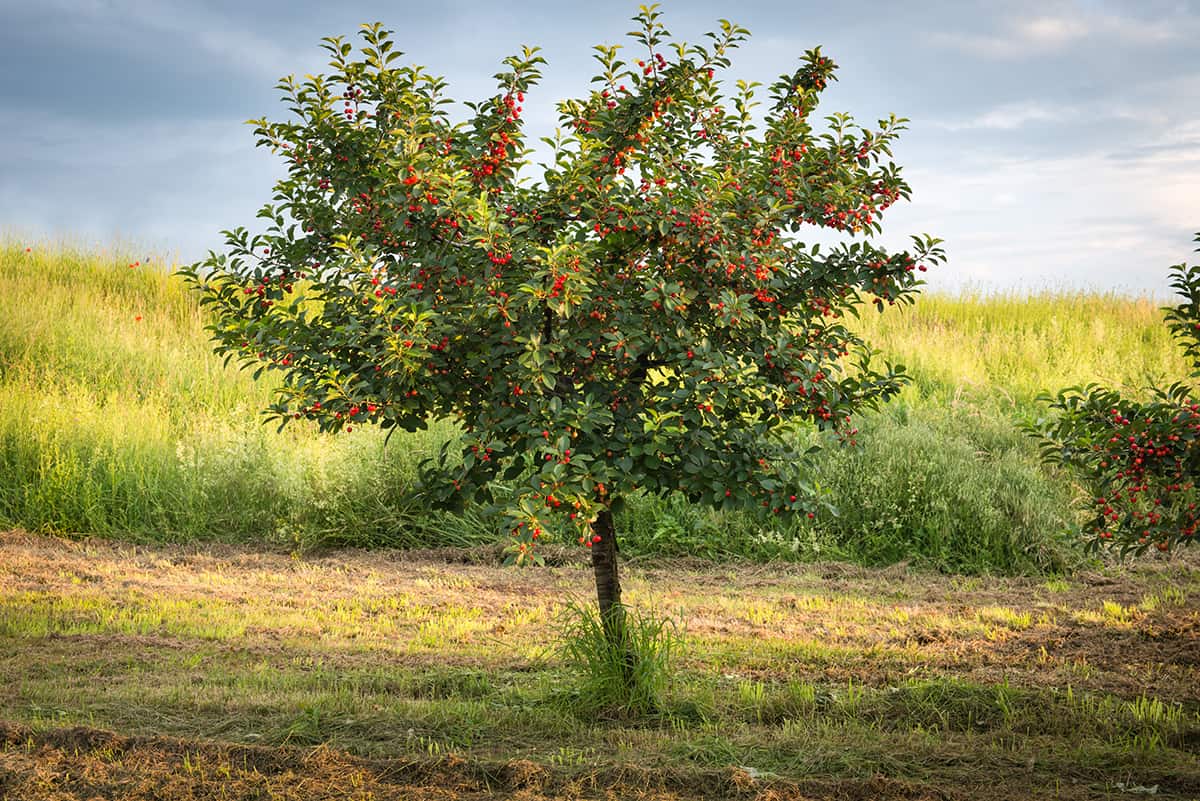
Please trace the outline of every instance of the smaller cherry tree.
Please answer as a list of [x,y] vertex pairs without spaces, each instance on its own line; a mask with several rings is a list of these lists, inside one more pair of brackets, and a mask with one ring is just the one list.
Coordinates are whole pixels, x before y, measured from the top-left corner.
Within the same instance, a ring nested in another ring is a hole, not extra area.
[[[561,132],[547,141],[553,155],[534,183],[518,180],[527,155],[521,114],[544,62],[533,48],[505,60],[496,95],[471,105],[466,122],[449,119],[444,81],[417,67],[400,66],[388,30],[364,25],[361,58],[338,37],[325,40],[334,73],[279,83],[294,118],[284,122],[254,121],[259,143],[284,158],[288,171],[261,212],[267,233],[226,232],[228,249],[185,271],[212,315],[216,350],[253,368],[282,372],[282,384],[269,413],[282,424],[306,419],[333,433],[368,424],[413,431],[440,417],[457,421],[463,433],[423,470],[424,493],[436,503],[498,502],[515,562],[538,561],[538,543],[556,533],[589,547],[601,615],[611,642],[621,642],[623,625],[613,513],[631,492],[682,493],[698,504],[813,516],[823,507],[806,471],[803,430],[814,426],[854,438],[851,413],[894,396],[905,379],[902,368],[878,364],[845,319],[866,302],[884,308],[912,300],[926,266],[942,259],[937,239],[915,237],[912,251],[891,253],[870,242],[886,209],[910,193],[890,152],[905,120],[892,116],[871,130],[838,113],[812,125],[818,98],[835,77],[835,64],[815,48],[770,87],[766,113],[756,112],[758,84],[737,80],[730,93],[720,77],[747,31],[725,21],[698,46],[672,42],[653,5],[636,16],[636,59],[623,61],[616,46],[596,46],[593,91],[558,104]],[[863,237],[823,250],[800,239],[815,227]]]
[[[1066,389],[1053,396],[1044,394],[1040,399],[1055,415],[1028,425],[1027,430],[1041,440],[1044,460],[1073,468],[1090,494],[1089,512],[1084,527],[1091,548],[1110,547],[1124,554],[1140,554],[1152,547],[1162,551],[1195,542],[1200,524],[1200,400],[1192,383],[1182,380],[1165,387],[1150,387],[1140,400],[1096,384]],[[1200,377],[1200,266],[1182,264],[1171,267],[1171,285],[1183,299],[1178,305],[1164,308],[1166,322],[1195,369],[1190,378]]]

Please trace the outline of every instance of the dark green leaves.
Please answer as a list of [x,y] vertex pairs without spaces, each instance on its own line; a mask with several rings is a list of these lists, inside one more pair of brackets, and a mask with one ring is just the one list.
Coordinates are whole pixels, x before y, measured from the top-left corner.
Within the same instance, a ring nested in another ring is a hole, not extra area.
[[[1200,410],[1192,383],[1176,382],[1166,387],[1149,387],[1137,397],[1128,397],[1119,391],[1094,384],[1068,389],[1039,398],[1051,416],[1025,422],[1025,429],[1040,440],[1044,460],[1072,468],[1092,495],[1086,506],[1088,517],[1084,529],[1094,547],[1109,546],[1124,553],[1140,553],[1153,546],[1162,551],[1195,541],[1200,523],[1200,493],[1196,484],[1200,469]],[[1166,321],[1196,368],[1200,370],[1200,268],[1180,265],[1172,268],[1172,284],[1184,301],[1166,309]]]
[[810,120],[836,66],[816,48],[770,90],[775,105],[758,134],[750,120],[754,84],[741,82],[731,98],[723,94],[723,71],[747,31],[725,20],[699,47],[671,41],[655,5],[639,11],[633,56],[611,44],[595,48],[599,71],[587,95],[560,103],[562,129],[552,140],[555,161],[534,183],[516,181],[526,157],[522,119],[544,62],[534,47],[504,60],[494,95],[467,105],[472,116],[458,124],[447,119],[444,81],[417,67],[399,67],[391,34],[379,24],[363,26],[359,52],[338,37],[324,40],[332,73],[279,82],[291,120],[254,122],[256,141],[284,160],[287,170],[258,216],[267,230],[253,237],[240,228],[226,234],[226,250],[185,271],[212,317],[215,349],[257,371],[278,370],[284,379],[270,414],[281,423],[307,418],[331,433],[366,424],[411,430],[439,416],[457,420],[464,436],[422,467],[428,502],[454,506],[469,498],[499,504],[506,514],[516,562],[529,561],[542,536],[582,537],[598,512],[629,492],[681,493],[701,504],[750,506],[769,514],[815,514],[820,492],[806,480],[806,430],[817,426],[854,441],[853,412],[889,399],[906,380],[901,368],[873,368],[869,350],[842,323],[864,297],[884,308],[912,300],[922,267],[943,260],[937,239],[917,240],[910,252],[893,254],[859,240],[820,251],[801,243],[799,233],[815,226],[864,235],[879,231],[881,214],[908,193],[889,150],[904,121],[890,116],[875,130],[860,129],[847,115],[830,116],[823,134]]

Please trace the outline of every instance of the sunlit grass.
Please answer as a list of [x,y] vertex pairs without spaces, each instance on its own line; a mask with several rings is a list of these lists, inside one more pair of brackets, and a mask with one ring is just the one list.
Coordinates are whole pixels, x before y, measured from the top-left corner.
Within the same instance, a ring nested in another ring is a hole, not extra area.
[[[51,246],[25,247],[11,240],[0,244],[0,525],[39,531],[97,534],[143,541],[263,541],[292,547],[322,545],[470,545],[495,542],[495,523],[476,512],[456,516],[432,512],[412,497],[418,462],[457,433],[448,423],[385,443],[381,432],[369,429],[333,436],[299,423],[277,433],[258,419],[274,385],[222,364],[210,351],[203,313],[167,264],[121,253]],[[1070,527],[1075,489],[1068,476],[1042,467],[1033,443],[1013,426],[1039,390],[1090,380],[1137,385],[1149,374],[1182,375],[1183,367],[1153,302],[1112,296],[1069,294],[922,297],[915,307],[864,314],[859,325],[884,357],[907,364],[915,382],[882,413],[861,415],[859,448],[829,447],[814,458],[814,478],[840,512],[810,524],[705,510],[678,498],[632,497],[618,520],[625,556],[740,556],[763,560],[841,559],[876,565],[908,560],[948,571],[1021,573],[1068,570],[1079,558],[1059,536]]]
[[976,612],[977,618],[982,621],[1001,625],[1007,628],[1019,631],[1030,627],[1033,623],[1033,615],[1028,611],[1019,612],[1009,607],[995,606],[982,606]]
[[0,523],[29,529],[111,535],[144,540],[265,540],[294,545],[342,541],[348,536],[364,544],[467,544],[492,541],[494,533],[471,523],[450,525],[407,499],[418,462],[454,433],[447,425],[407,437],[403,448],[384,448],[382,434],[369,430],[341,436],[323,435],[301,423],[280,433],[259,423],[259,413],[271,397],[272,379],[258,382],[212,355],[200,309],[166,264],[143,262],[119,253],[84,253],[65,247],[30,251],[11,243],[0,245]]
[[[1164,782],[1200,780],[1193,744],[1200,733],[1200,712],[1185,648],[1199,579],[1193,564],[1131,572],[1094,584],[1083,576],[1070,591],[1050,592],[1041,580],[839,568],[841,572],[780,566],[662,570],[655,565],[626,567],[631,599],[672,622],[674,669],[636,720],[608,714],[584,691],[583,669],[552,647],[557,622],[573,596],[586,598],[591,569],[585,564],[520,571],[351,551],[316,558],[228,547],[140,546],[99,541],[70,542],[8,533],[0,544],[0,687],[0,718],[43,730],[82,725],[133,735],[168,735],[262,745],[324,745],[370,756],[528,759],[565,769],[638,765],[649,769],[745,766],[786,777],[890,778],[950,787],[996,775],[1028,777],[1032,787],[1065,775],[1088,784],[1152,772]],[[1128,636],[1128,624],[1155,627],[1157,640]],[[1135,607],[1112,599],[1143,598]]]
[[1009,293],[922,296],[914,306],[881,314],[864,311],[858,328],[883,355],[907,366],[915,380],[905,396],[941,402],[988,399],[1004,407],[1024,406],[1040,392],[1094,381],[1117,387],[1144,387],[1149,380],[1166,376],[1171,380],[1185,377],[1192,370],[1163,323],[1160,300],[1083,292],[1049,291],[1035,294]]

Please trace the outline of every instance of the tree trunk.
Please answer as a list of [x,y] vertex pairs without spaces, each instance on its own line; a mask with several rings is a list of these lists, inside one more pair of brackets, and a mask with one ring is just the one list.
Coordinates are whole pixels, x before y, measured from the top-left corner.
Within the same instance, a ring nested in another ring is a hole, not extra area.
[[625,627],[625,612],[622,604],[617,562],[617,544],[615,527],[610,508],[604,508],[599,514],[592,526],[593,533],[601,538],[598,542],[594,542],[590,552],[600,615],[607,641],[615,652],[628,651]]

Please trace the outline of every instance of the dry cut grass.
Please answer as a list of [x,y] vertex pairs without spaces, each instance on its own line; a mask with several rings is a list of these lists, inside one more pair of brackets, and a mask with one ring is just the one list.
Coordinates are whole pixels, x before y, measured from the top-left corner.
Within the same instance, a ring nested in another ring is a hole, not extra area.
[[[141,798],[161,778],[173,776],[169,798],[445,798],[605,797],[918,798],[1107,797],[1129,787],[1158,785],[1159,798],[1200,795],[1200,571],[1194,562],[1151,562],[1129,569],[1051,579],[956,577],[839,565],[721,565],[687,560],[626,568],[628,602],[672,616],[684,625],[684,654],[661,717],[639,720],[582,718],[573,711],[572,679],[550,647],[565,600],[586,597],[590,578],[582,562],[524,571],[498,568],[494,552],[336,552],[304,557],[231,546],[134,546],[102,541],[71,541],[13,532],[0,535],[0,719],[11,722],[0,758],[0,798]],[[526,787],[500,778],[515,760],[544,778]],[[114,738],[78,747],[63,739],[73,728]],[[256,759],[283,765],[268,776]]]

